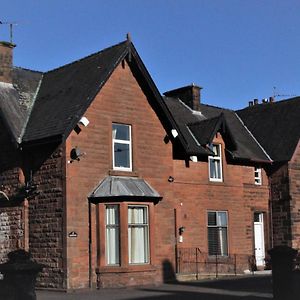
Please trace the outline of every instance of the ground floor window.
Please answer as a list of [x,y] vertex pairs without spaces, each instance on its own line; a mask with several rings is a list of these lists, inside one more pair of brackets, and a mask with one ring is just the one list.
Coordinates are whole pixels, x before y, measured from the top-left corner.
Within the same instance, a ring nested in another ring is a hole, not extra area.
[[227,211],[207,211],[207,220],[208,242],[208,251],[209,255],[213,255],[228,256],[228,215]]
[[128,206],[128,248],[129,264],[149,263],[149,231],[148,222],[149,224],[148,215],[148,206]]
[[[119,266],[149,264],[151,260],[150,238],[151,234],[150,226],[151,222],[150,220],[151,212],[153,209],[153,203],[135,203],[121,202],[119,203],[104,203],[99,204],[98,211],[99,234],[98,238],[99,254],[99,263],[103,266]],[[105,259],[103,256],[105,252]]]

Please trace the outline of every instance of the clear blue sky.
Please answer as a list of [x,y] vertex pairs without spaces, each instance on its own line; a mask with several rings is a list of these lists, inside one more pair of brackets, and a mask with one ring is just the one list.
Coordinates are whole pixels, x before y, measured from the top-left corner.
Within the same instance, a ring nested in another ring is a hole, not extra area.
[[[36,70],[46,71],[83,57],[124,40],[127,32],[131,33],[133,42],[158,88],[162,92],[193,83],[203,86],[201,102],[234,109],[246,106],[249,100],[255,98],[262,99],[273,95],[273,87],[276,86],[276,94],[291,95],[300,95],[300,0],[140,0],[2,0],[1,4],[0,21],[15,21],[19,24],[14,27],[14,40],[16,44],[14,60],[14,65]],[[9,40],[8,26],[0,24],[0,40]],[[284,97],[277,97],[278,101]]]

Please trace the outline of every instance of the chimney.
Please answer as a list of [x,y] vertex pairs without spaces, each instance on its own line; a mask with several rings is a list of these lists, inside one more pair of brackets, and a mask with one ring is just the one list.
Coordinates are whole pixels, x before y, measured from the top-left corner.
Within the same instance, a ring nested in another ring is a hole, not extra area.
[[248,106],[250,107],[253,106],[253,101],[249,101],[248,105],[249,104]]
[[253,103],[254,101],[254,105],[258,105],[259,101],[258,103],[258,99],[254,99]]
[[17,45],[8,42],[2,41],[0,41],[0,82],[12,83],[12,77],[13,59],[13,48]]
[[200,110],[201,95],[200,92],[202,88],[194,84],[191,84],[191,85],[168,91],[164,93],[165,96],[170,97],[178,98],[184,102],[184,103],[192,109],[198,111]]

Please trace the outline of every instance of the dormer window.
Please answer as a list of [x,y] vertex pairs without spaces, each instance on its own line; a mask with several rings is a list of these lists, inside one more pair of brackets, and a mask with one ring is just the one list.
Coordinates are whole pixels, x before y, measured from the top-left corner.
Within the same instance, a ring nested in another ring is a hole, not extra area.
[[128,171],[132,171],[132,154],[131,131],[131,125],[118,124],[114,123],[112,126],[112,144],[113,150],[112,148],[113,158],[113,169],[115,170]]
[[262,185],[262,169],[257,167],[255,167],[254,170],[254,183],[257,185]]
[[211,151],[216,155],[212,156],[209,156],[208,158],[209,176],[209,180],[212,181],[217,182],[221,182],[223,181],[222,172],[222,164],[221,149],[222,149],[220,144],[211,144],[210,147]]

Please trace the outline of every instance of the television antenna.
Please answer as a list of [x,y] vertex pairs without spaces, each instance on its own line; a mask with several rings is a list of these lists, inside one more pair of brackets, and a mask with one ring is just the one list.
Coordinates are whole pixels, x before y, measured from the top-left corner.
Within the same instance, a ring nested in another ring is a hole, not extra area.
[[9,25],[10,35],[10,43],[13,44],[13,26],[15,26],[19,24],[16,22],[4,22],[0,21],[0,25]]
[[276,86],[273,86],[273,98],[275,99],[277,97],[294,97],[297,95],[293,94],[281,94],[277,93],[276,88]]

